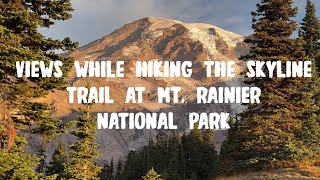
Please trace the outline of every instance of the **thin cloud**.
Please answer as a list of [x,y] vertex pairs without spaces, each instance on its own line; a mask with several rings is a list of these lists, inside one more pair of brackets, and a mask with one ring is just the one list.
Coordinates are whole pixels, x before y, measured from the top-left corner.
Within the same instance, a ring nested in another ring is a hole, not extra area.
[[[218,0],[134,0],[91,0],[89,4],[87,0],[72,0],[72,3],[75,10],[73,13],[73,18],[64,22],[58,22],[53,28],[40,30],[47,35],[47,36],[60,39],[69,36],[75,41],[79,41],[81,45],[83,45],[97,39],[110,33],[124,24],[140,18],[150,16],[167,18],[179,20],[185,22],[196,22],[213,24],[227,30],[235,32],[242,35],[248,35],[252,33],[251,26],[251,17],[250,12],[254,10],[256,4],[260,0],[247,0],[243,1],[227,0],[222,1]],[[298,19],[302,17],[304,13],[305,1],[296,0],[296,4],[300,9]]]

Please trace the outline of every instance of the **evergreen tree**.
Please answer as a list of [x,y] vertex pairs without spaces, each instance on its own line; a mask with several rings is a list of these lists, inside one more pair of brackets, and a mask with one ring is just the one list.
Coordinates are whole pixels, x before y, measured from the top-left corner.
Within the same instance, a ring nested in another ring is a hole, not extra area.
[[216,151],[213,149],[215,148],[214,143],[214,130],[208,129],[203,132],[203,142],[202,155],[201,160],[203,165],[202,166],[202,170],[203,172],[201,174],[204,179],[209,179],[216,175],[217,169],[217,160]]
[[[320,21],[316,15],[316,10],[315,5],[311,2],[313,1],[309,0],[307,1],[306,10],[306,14],[302,21],[301,26],[300,36],[303,38],[304,42],[303,44],[306,55],[310,58],[316,58],[319,53],[319,49],[320,49],[319,45],[320,37]],[[320,63],[319,61],[318,64]]]
[[99,174],[100,175],[98,175],[101,180],[109,180],[113,179],[113,173],[114,169],[113,162],[113,157],[111,161],[109,166],[108,162],[105,162],[105,163]]
[[40,174],[36,172],[32,169],[39,164],[39,158],[34,155],[30,155],[25,152],[24,148],[27,144],[26,139],[20,136],[17,136],[15,130],[14,126],[14,122],[11,116],[9,105],[4,102],[0,100],[0,143],[0,179],[20,179],[23,177],[27,177],[33,179],[39,178]]
[[[123,179],[138,179],[147,172],[145,164],[146,158],[145,158],[151,146],[155,147],[155,153],[149,156],[154,165],[160,169],[154,169],[161,174],[164,179],[184,180],[185,179],[212,179],[216,175],[217,167],[217,158],[212,143],[205,142],[203,139],[204,135],[213,133],[208,131],[202,134],[202,130],[196,127],[189,135],[183,134],[182,139],[177,131],[173,131],[169,139],[167,140],[162,137],[164,136],[158,135],[158,136],[156,145],[150,144],[138,151],[130,151],[122,174]],[[159,156],[163,157],[161,162]]]
[[44,173],[45,165],[45,161],[46,155],[45,155],[47,143],[51,141],[62,133],[63,133],[64,125],[61,120],[52,117],[53,112],[54,112],[51,107],[50,108],[48,104],[43,103],[31,102],[25,102],[22,106],[24,107],[23,108],[20,113],[32,119],[37,120],[37,127],[36,127],[30,132],[41,135],[41,143],[39,151],[39,155],[41,159],[40,166],[39,164],[38,170],[40,173]]
[[[229,122],[230,128],[228,131],[228,135],[227,139],[222,145],[219,158],[219,168],[218,170],[220,174],[232,174],[237,173],[234,171],[240,167],[232,167],[236,165],[239,166],[239,164],[232,161],[236,160],[234,159],[233,159],[241,149],[239,148],[241,148],[240,143],[241,145],[241,137],[239,137],[240,131],[240,125],[241,121],[239,119],[237,115],[234,119],[233,117]],[[225,168],[225,167],[229,167],[230,168]]]
[[[295,160],[301,160],[314,157],[315,153],[316,143],[312,143],[313,148],[309,149],[310,143],[303,138],[305,132],[303,128],[305,124],[314,124],[314,115],[318,108],[313,98],[316,86],[313,83],[311,78],[252,78],[246,82],[261,88],[262,92],[261,99],[261,104],[249,105],[248,110],[242,114],[242,120],[239,126],[239,130],[234,130],[230,131],[237,134],[232,136],[238,139],[235,141],[229,138],[228,142],[237,142],[238,147],[228,148],[227,156],[225,158],[233,161],[228,166],[237,169],[249,169],[247,168],[259,169],[271,167],[284,167],[293,165]],[[253,59],[259,61],[281,61],[284,65],[288,61],[302,61],[306,60],[303,49],[302,38],[290,38],[296,29],[296,22],[291,19],[297,14],[297,8],[292,7],[294,0],[263,0],[257,6],[257,10],[252,13],[254,34],[244,41],[252,45],[249,54],[243,57],[246,59]],[[307,130],[308,133],[318,136],[312,132],[319,131],[317,126]]]
[[112,157],[110,164],[109,172],[112,177],[114,174],[114,161]]
[[154,168],[159,172],[164,172],[167,166],[167,143],[164,137],[164,135],[160,134],[158,134],[157,137],[157,141],[155,149],[155,166]]
[[172,136],[169,140],[168,149],[168,164],[166,170],[166,174],[163,174],[165,178],[166,179],[170,180],[170,179],[174,180],[178,180],[182,178],[183,177],[181,173],[180,175],[179,169],[181,165],[179,164],[181,163],[179,159],[181,157],[180,155],[182,146],[181,144],[180,137],[177,131],[173,131]]
[[145,170],[147,171],[153,167],[155,167],[155,161],[156,157],[155,159],[156,143],[154,137],[152,135],[152,131],[150,131],[150,134],[148,146],[147,145],[145,152],[146,150],[145,156],[146,156],[145,160],[146,164],[146,168]]
[[65,145],[62,140],[54,152],[52,156],[52,159],[47,168],[46,173],[47,176],[52,176],[56,175],[56,179],[60,180],[65,178],[64,171],[65,173],[65,164],[67,161],[67,156],[65,152]]
[[214,148],[214,130],[210,129],[208,129],[204,131],[203,136],[204,143],[207,144],[208,147]]
[[159,175],[155,172],[153,168],[146,174],[147,175],[142,178],[145,180],[162,180],[161,177],[161,175]]
[[146,172],[143,171],[143,167],[141,165],[142,161],[141,163],[139,155],[138,153],[134,151],[130,151],[127,158],[122,175],[124,179],[137,180],[141,179],[142,175]]
[[22,149],[25,147],[27,143],[25,139],[26,138],[21,138],[21,136],[17,136],[14,140],[14,144],[10,147],[10,150],[0,149],[0,154],[1,152],[0,159],[0,179],[24,179],[22,178],[26,177],[29,179],[39,179],[41,174],[37,173],[33,168],[37,166],[39,163],[39,158],[34,155],[30,155]]
[[179,157],[179,165],[178,170],[180,177],[180,179],[184,179],[182,180],[186,179],[186,160],[184,152],[184,150],[182,142],[182,137],[181,140],[180,152]]
[[[320,84],[320,80],[319,75],[316,71],[320,64],[320,21],[318,17],[317,19],[315,6],[311,0],[308,0],[306,7],[306,14],[302,21],[300,35],[303,39],[304,43],[304,50],[307,56],[308,60],[312,61],[313,65],[312,66],[313,70],[312,74],[313,74],[312,80],[309,84],[311,92],[308,93],[308,95],[313,97],[317,106],[320,107]],[[303,127],[304,131],[303,131],[302,135],[304,139],[308,143],[310,143],[309,146],[315,148],[314,151],[319,150],[320,146],[314,146],[319,139],[320,135],[320,130],[319,126],[320,120],[320,108],[318,109],[317,113],[313,113],[305,114],[306,119],[303,123]]]
[[[302,21],[301,25],[301,30],[299,35],[303,38],[304,42],[304,51],[305,51],[308,58],[312,61],[314,70],[313,72],[313,76],[314,82],[319,83],[320,67],[320,21],[318,17],[316,17],[316,10],[315,5],[311,2],[313,1],[309,0],[307,1],[306,10],[306,14]],[[317,91],[315,95],[315,99],[318,106],[320,106],[320,86],[318,85]],[[314,71],[317,69],[319,73],[318,74]],[[320,112],[319,111],[317,116],[320,116]],[[318,121],[319,122],[320,122],[320,118],[318,117]]]
[[76,130],[72,131],[72,134],[78,138],[77,142],[71,145],[69,155],[71,162],[67,165],[66,169],[68,178],[84,179],[85,180],[98,179],[98,173],[100,172],[101,168],[93,163],[99,155],[97,148],[97,144],[93,141],[95,140],[96,126],[95,118],[90,114],[91,110],[91,105],[86,105],[87,107],[83,112],[83,116],[78,117],[76,120]]
[[105,163],[100,172],[98,175],[100,179],[105,180],[103,179],[108,179],[108,176],[111,180],[109,172],[110,168],[109,164],[106,162]]
[[[22,0],[4,0],[0,2],[0,99],[7,108],[10,109],[9,114],[10,118],[1,118],[0,129],[3,129],[3,135],[0,135],[1,148],[4,147],[0,152],[0,157],[6,159],[0,163],[0,168],[5,175],[0,177],[2,179],[15,179],[28,178],[35,179],[37,173],[33,172],[40,158],[36,158],[32,155],[29,155],[23,150],[27,143],[22,135],[28,128],[30,124],[36,124],[40,126],[47,120],[51,120],[47,116],[43,119],[36,119],[39,117],[33,117],[34,113],[29,114],[30,107],[25,105],[36,104],[34,105],[43,109],[42,113],[39,108],[38,110],[42,117],[49,115],[43,112],[48,110],[46,106],[38,103],[32,102],[30,100],[47,94],[51,90],[64,87],[65,83],[65,78],[72,65],[72,59],[64,57],[54,52],[57,50],[71,50],[75,48],[77,44],[72,42],[67,38],[61,41],[44,37],[38,30],[40,27],[47,28],[54,24],[54,21],[65,20],[71,18],[71,14],[72,8],[69,0],[59,0],[50,2],[43,0],[38,1]],[[16,61],[44,61],[46,65],[51,61],[59,60],[63,62],[64,66],[62,69],[64,76],[60,78],[26,78],[18,78],[16,71]],[[55,122],[47,121],[48,125]],[[43,130],[41,134],[45,133]]]
[[122,179],[122,175],[123,167],[122,162],[120,159],[118,162],[117,170],[115,178],[117,180],[121,180]]
[[186,164],[186,177],[189,179],[197,179],[199,174],[198,173],[202,165],[201,159],[202,157],[203,140],[202,129],[198,129],[198,124],[195,124],[195,128],[191,130],[190,134],[184,137],[183,142],[182,141],[185,156]]

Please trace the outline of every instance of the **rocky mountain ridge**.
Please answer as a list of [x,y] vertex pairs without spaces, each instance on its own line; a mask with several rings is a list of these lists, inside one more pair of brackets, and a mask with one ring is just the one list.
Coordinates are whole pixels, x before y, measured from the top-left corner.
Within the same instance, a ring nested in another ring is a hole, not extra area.
[[[189,112],[228,112],[234,115],[244,110],[244,107],[239,104],[211,104],[207,105],[195,103],[195,93],[196,87],[203,86],[207,87],[212,86],[244,86],[240,77],[230,78],[206,78],[205,74],[206,70],[202,62],[206,60],[235,61],[237,74],[243,69],[243,62],[238,59],[241,55],[246,54],[249,49],[248,45],[243,42],[244,37],[209,24],[193,23],[185,23],[173,20],[160,18],[147,17],[125,25],[117,30],[106,36],[77,49],[78,50],[66,54],[66,56],[70,56],[81,62],[88,61],[111,61],[114,63],[120,60],[125,62],[125,78],[76,78],[75,69],[71,71],[68,77],[71,86],[86,86],[89,82],[91,86],[110,86],[111,95],[115,102],[114,104],[95,104],[93,108],[93,113],[102,112],[135,112],[139,111],[150,112],[174,112],[175,116],[175,122],[179,127],[180,132],[188,131],[188,125],[187,116]],[[120,158],[123,159],[130,150],[139,148],[148,143],[149,137],[161,133],[168,135],[170,131],[160,130],[97,130],[97,140],[102,155],[99,159],[100,162],[113,158],[116,160]],[[188,60],[193,62],[193,76],[189,78],[137,78],[135,75],[135,62],[139,60],[144,61],[156,60],[177,61],[183,61]],[[79,114],[78,109],[82,107],[81,105],[68,103],[68,92],[64,91],[56,91],[43,98],[36,101],[52,104],[56,110],[55,116],[63,119],[67,121],[73,120]],[[181,94],[186,100],[185,104],[158,104],[155,99],[157,87],[169,87],[171,86],[179,86],[183,89]],[[143,104],[123,104],[128,86],[142,86],[147,87]],[[219,151],[221,144],[225,137],[225,131],[218,131],[216,134],[216,149]],[[67,144],[72,142],[76,139],[70,134],[66,134],[61,137]],[[52,142],[48,149],[48,156],[52,154],[58,142]],[[32,149],[35,150],[38,143],[37,137],[33,137]]]

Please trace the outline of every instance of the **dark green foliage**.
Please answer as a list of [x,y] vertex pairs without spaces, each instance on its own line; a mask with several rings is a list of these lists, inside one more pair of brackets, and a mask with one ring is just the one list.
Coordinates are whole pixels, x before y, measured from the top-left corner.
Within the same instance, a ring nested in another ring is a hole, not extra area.
[[[302,21],[300,35],[303,39],[304,43],[304,50],[309,60],[311,60],[313,64],[313,72],[312,83],[309,84],[309,86],[313,87],[313,92],[314,98],[317,106],[320,107],[320,80],[319,76],[320,70],[320,19],[316,15],[316,9],[314,5],[311,0],[308,0],[306,7],[306,14]],[[320,123],[320,110],[319,108],[316,114],[309,114],[309,120],[303,122],[304,127],[304,131],[303,136],[305,140],[311,142],[316,143],[319,139],[318,140],[320,129],[318,128],[317,122]],[[318,70],[318,74],[317,75],[316,70]]]
[[202,170],[203,172],[201,174],[204,178],[216,176],[217,174],[218,169],[217,165],[218,163],[216,153],[214,149],[214,130],[213,130],[207,129],[209,130],[205,130],[203,136],[204,144],[201,146],[203,147],[202,152],[202,163],[203,165]]
[[[72,59],[64,57],[54,52],[57,50],[71,50],[75,48],[77,44],[72,42],[67,38],[61,41],[44,37],[38,30],[41,27],[49,28],[56,21],[70,19],[72,8],[69,0],[46,1],[44,0],[35,1],[25,0],[4,0],[0,2],[0,101],[10,110],[6,117],[0,119],[1,128],[0,141],[4,142],[1,146],[2,150],[0,156],[7,159],[1,162],[0,167],[7,172],[5,178],[0,177],[2,179],[29,179],[27,178],[35,179],[36,174],[34,170],[39,159],[27,154],[22,149],[28,144],[24,139],[22,134],[30,130],[34,133],[40,134],[43,140],[40,152],[42,163],[38,169],[42,172],[44,159],[43,153],[47,142],[59,133],[60,121],[55,119],[51,118],[51,108],[45,104],[33,102],[31,99],[43,96],[53,89],[61,89],[66,85],[65,78],[72,65]],[[17,78],[16,67],[16,61],[43,61],[47,64],[50,61],[60,60],[64,64],[63,68],[64,76],[60,78]],[[30,125],[37,128],[32,130]],[[19,170],[24,173],[18,175]]]
[[37,166],[39,163],[39,158],[38,158],[34,155],[30,155],[26,153],[23,149],[23,147],[25,147],[27,143],[25,139],[19,136],[18,135],[15,139],[14,145],[11,147],[9,151],[4,149],[0,149],[0,179],[10,180],[17,179],[22,179],[25,177],[31,179],[36,179],[40,178],[41,174],[37,173],[33,168]]
[[[49,27],[48,23],[52,25],[54,20],[65,20],[71,17],[70,13],[72,10],[70,1],[66,0],[60,0],[53,3],[49,3],[46,1],[27,1],[29,0],[13,1],[9,0],[0,2],[0,20],[1,26],[0,55],[1,59],[0,68],[0,77],[2,81],[11,76],[16,76],[16,72],[15,65],[16,61],[44,61],[47,63],[50,61],[61,60],[64,64],[63,68],[64,76],[61,78],[50,77],[52,78],[22,78],[11,83],[10,87],[19,90],[12,98],[19,96],[23,100],[27,98],[43,95],[53,89],[58,89],[64,87],[65,83],[64,78],[66,76],[72,65],[72,58],[67,58],[53,52],[53,50],[71,50],[76,47],[77,43],[72,43],[68,37],[62,41],[45,38],[42,34],[38,32],[38,27]],[[53,11],[58,8],[57,12]],[[33,86],[32,83],[36,83]]]
[[149,142],[148,146],[145,147],[145,166],[146,170],[151,169],[152,167],[152,165],[156,164],[155,162],[156,160],[153,155],[155,153],[156,149],[156,144],[155,140],[152,135],[152,132],[150,132]]
[[[262,89],[261,104],[248,105],[248,110],[241,115],[241,122],[238,122],[229,132],[229,136],[228,141],[224,147],[223,157],[224,167],[230,167],[229,171],[273,168],[293,166],[296,161],[308,160],[318,156],[319,150],[319,143],[307,141],[306,137],[309,136],[319,140],[319,125],[316,125],[314,116],[319,109],[314,98],[319,86],[318,82],[314,82],[314,78],[273,78],[252,78],[246,82]],[[291,37],[296,28],[296,22],[291,19],[296,15],[297,9],[292,7],[294,1],[290,0],[263,0],[257,6],[257,10],[252,13],[254,34],[244,41],[252,45],[250,52],[244,59],[251,59],[261,61],[280,61],[284,64],[288,61],[299,61],[310,60],[304,55],[303,46],[303,42],[301,38],[293,38]]]
[[[316,10],[315,5],[311,2],[313,1],[309,0],[307,1],[306,10],[306,14],[302,21],[301,26],[300,34],[299,35],[303,38],[304,42],[304,49],[308,57],[313,63],[314,67],[313,76],[314,82],[318,82],[319,84],[320,66],[320,21],[318,17],[316,15]],[[315,94],[315,99],[318,106],[320,106],[320,87],[318,84],[317,91]],[[320,112],[318,112],[318,117],[316,117],[319,123],[320,123]],[[318,70],[318,74],[316,74],[316,70]]]
[[110,173],[112,177],[114,173],[114,162],[112,157],[110,164],[109,168],[110,166],[109,171]]
[[65,176],[64,174],[65,172],[65,164],[67,161],[67,156],[65,150],[65,144],[61,141],[54,153],[53,152],[51,163],[50,161],[49,165],[46,170],[46,175],[49,176],[56,176],[56,179],[60,180],[66,177]]
[[40,134],[42,142],[39,150],[39,154],[38,154],[41,158],[41,162],[38,168],[38,171],[42,173],[44,172],[45,160],[46,156],[45,155],[47,143],[51,141],[62,133],[63,133],[64,125],[61,120],[52,117],[53,111],[52,107],[49,107],[49,105],[45,103],[30,102],[26,101],[22,105],[20,113],[22,115],[29,118],[27,120],[37,122],[37,127],[33,128],[31,132],[36,134]]
[[94,179],[98,179],[98,173],[100,172],[101,168],[93,163],[100,154],[97,149],[98,145],[94,142],[95,138],[96,130],[96,122],[95,118],[90,114],[91,110],[91,105],[86,105],[86,109],[83,112],[83,116],[78,117],[76,120],[76,126],[72,133],[74,135],[78,138],[77,142],[69,146],[70,148],[69,156],[70,158],[70,163],[68,163],[66,169],[66,173],[68,178],[85,179],[89,180]]
[[113,158],[110,163],[109,165],[106,161],[105,163],[99,174],[100,175],[98,175],[101,180],[110,180],[114,178],[113,175],[114,171],[114,167]]
[[302,21],[301,25],[300,34],[304,41],[303,45],[307,56],[311,58],[315,58],[319,54],[320,38],[320,21],[316,15],[316,10],[315,5],[311,2],[313,1],[309,0],[307,1],[306,10],[306,14]]
[[116,176],[115,177],[116,180],[120,180],[124,178],[122,178],[123,165],[121,160],[118,161]]
[[167,151],[167,143],[164,137],[165,136],[161,134],[157,136],[157,141],[155,151],[155,163],[154,167],[158,172],[162,172],[165,171],[166,167]]
[[182,148],[181,139],[180,141],[180,136],[177,131],[173,131],[172,136],[173,137],[170,137],[168,144],[168,148],[167,152],[168,162],[166,170],[166,174],[163,175],[167,178],[165,179],[179,179],[183,177],[184,172],[180,172],[180,156]]
[[[216,157],[214,149],[212,142],[213,134],[208,130],[202,132],[202,130],[198,129],[198,125],[196,123],[195,129],[191,130],[190,134],[187,136],[183,136],[182,142],[183,146],[183,150],[185,158],[184,158],[186,162],[185,166],[186,176],[187,179],[209,179],[214,176],[217,170],[216,166],[217,164]],[[203,139],[205,134],[206,141]],[[212,138],[210,135],[208,134],[212,134]]]
[[126,163],[125,163],[122,175],[124,179],[129,180],[129,179],[136,180],[141,179],[142,175],[144,175],[144,167],[142,167],[143,162],[140,153],[134,151],[130,151],[127,158]]
[[198,169],[201,165],[202,161],[201,157],[202,153],[202,149],[201,144],[205,143],[204,142],[202,136],[202,130],[198,129],[198,125],[195,125],[195,129],[192,130],[188,136],[183,136],[182,141],[184,152],[185,159],[186,163],[186,177],[189,179],[197,179],[199,169]]
[[[155,167],[154,170],[160,173],[163,179],[174,180],[197,179],[211,179],[217,170],[216,163],[217,156],[213,148],[212,143],[202,140],[202,134],[212,134],[206,132],[202,133],[202,130],[194,129],[189,135],[185,135],[181,138],[177,131],[173,131],[169,139],[167,141],[161,134],[157,136],[158,141],[154,144],[154,142],[143,148],[141,151],[131,151],[125,164],[123,172],[123,179],[141,179],[141,177],[149,171],[148,166]],[[148,157],[151,161],[147,165],[145,162],[145,157]]]

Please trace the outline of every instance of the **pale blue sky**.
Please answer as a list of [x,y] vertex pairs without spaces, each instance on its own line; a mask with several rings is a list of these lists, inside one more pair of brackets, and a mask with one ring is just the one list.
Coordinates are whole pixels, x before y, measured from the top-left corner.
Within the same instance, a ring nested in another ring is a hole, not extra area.
[[[72,41],[79,41],[81,46],[104,36],[110,33],[124,24],[140,18],[150,16],[167,18],[179,20],[185,22],[196,22],[213,24],[224,29],[238,33],[242,35],[248,35],[252,33],[251,26],[251,17],[250,12],[255,10],[255,4],[259,2],[259,0],[89,0],[72,0],[72,3],[75,10],[73,13],[73,18],[67,21],[55,23],[57,24],[49,29],[42,29],[41,31],[49,37],[62,39],[67,36],[71,37]],[[299,7],[299,13],[296,19],[300,20],[304,15],[304,9],[306,0],[296,0],[295,4]],[[320,17],[320,4],[319,0],[313,0],[316,4],[318,12],[317,13]]]

